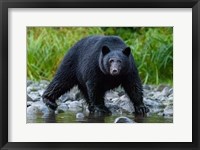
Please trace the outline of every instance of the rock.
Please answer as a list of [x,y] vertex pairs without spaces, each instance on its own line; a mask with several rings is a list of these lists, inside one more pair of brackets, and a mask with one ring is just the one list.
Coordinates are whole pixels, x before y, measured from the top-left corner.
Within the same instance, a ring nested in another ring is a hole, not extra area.
[[120,117],[119,117],[115,119],[114,123],[134,123],[136,122],[132,120],[127,117],[122,117],[124,116]]
[[167,117],[173,116],[173,107],[171,105],[167,106],[164,110],[163,115]]
[[[125,94],[125,93],[124,89],[120,86],[114,90],[116,92],[117,92],[119,97]],[[112,92],[113,92],[114,91],[112,91]]]
[[169,95],[168,96],[173,94],[173,88],[169,89]]
[[144,86],[143,84],[143,89],[145,90],[149,90],[147,91],[151,90],[151,89],[150,85],[145,84]]
[[79,100],[81,97],[81,93],[77,86],[76,86],[69,91],[71,92],[68,92],[69,99],[75,100]]
[[40,83],[40,85],[45,85],[46,88],[47,84],[48,86],[50,82],[45,80],[41,80]]
[[146,97],[148,98],[152,98],[155,94],[155,92],[150,92],[148,93],[147,93]]
[[39,113],[39,109],[35,106],[31,106],[27,108],[27,118],[32,119],[36,119],[37,117],[37,113]]
[[57,108],[57,112],[60,113],[62,113],[68,110],[68,106],[64,103],[61,103]]
[[160,85],[155,89],[156,91],[160,91],[160,92],[167,86],[162,84]]
[[163,116],[163,112],[160,112],[156,114],[159,116]]
[[119,98],[118,92],[112,91],[110,91],[105,94],[105,98],[108,102],[109,101],[115,98]]
[[64,93],[66,94],[61,95],[59,98],[60,101],[64,103],[69,100],[69,98],[68,93]]
[[33,100],[28,94],[27,97],[27,101],[33,101]]
[[27,81],[27,87],[31,85],[33,82],[34,81],[28,80]]
[[165,87],[162,91],[161,94],[164,96],[168,96],[169,94],[169,87]]
[[79,112],[79,113],[76,114],[76,119],[82,119],[86,116],[84,114]]
[[163,109],[159,108],[151,108],[150,111],[151,114],[156,113],[158,114],[159,113],[163,112]]
[[68,104],[69,110],[74,111],[81,111],[83,108],[82,104],[78,101],[72,101],[72,102]]
[[39,90],[38,91],[39,96],[42,96],[45,90],[43,89]]
[[74,102],[71,100],[67,100],[65,103],[65,104],[70,105],[70,103]]
[[117,105],[111,104],[113,103],[109,103],[105,105],[107,106],[106,107],[113,113],[111,114],[117,114],[115,115],[120,114],[121,116],[122,112],[122,109]]
[[37,83],[33,83],[27,87],[27,91],[28,93],[31,92],[35,92],[41,89],[40,85]]
[[126,95],[124,95],[120,97],[120,100],[119,107],[126,111],[130,113],[134,112],[135,110],[133,106],[133,104]]
[[118,105],[121,101],[121,99],[119,98],[113,98],[113,100],[112,98],[110,102],[114,104],[112,105]]
[[44,114],[47,113],[49,113],[49,110],[47,106],[41,101],[39,101],[32,103],[32,105],[30,106],[36,107],[39,111],[40,112]]
[[27,107],[31,106],[33,102],[31,101],[27,101]]
[[157,101],[146,98],[143,98],[144,102],[147,106],[156,107],[158,107],[162,104],[157,102]]
[[[35,101],[40,101],[41,97],[38,92],[32,92],[28,94],[29,97],[31,97],[29,98],[29,102],[32,99],[33,102],[35,102]],[[32,98],[30,99],[30,98]]]

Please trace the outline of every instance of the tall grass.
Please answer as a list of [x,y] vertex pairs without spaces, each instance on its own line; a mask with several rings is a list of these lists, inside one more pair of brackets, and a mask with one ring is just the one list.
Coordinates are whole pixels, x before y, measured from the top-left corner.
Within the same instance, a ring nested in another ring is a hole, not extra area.
[[34,80],[51,80],[61,61],[63,57],[67,52],[76,42],[84,37],[91,35],[117,35],[121,37],[125,42],[125,43],[131,47],[139,72],[143,82],[144,83],[158,84],[163,83],[172,84],[173,80],[173,28],[169,27],[143,28],[110,28],[112,27],[106,28],[95,27],[81,28],[73,27],[69,28],[59,27],[28,27],[27,30],[27,34],[28,68],[27,74],[29,79]]

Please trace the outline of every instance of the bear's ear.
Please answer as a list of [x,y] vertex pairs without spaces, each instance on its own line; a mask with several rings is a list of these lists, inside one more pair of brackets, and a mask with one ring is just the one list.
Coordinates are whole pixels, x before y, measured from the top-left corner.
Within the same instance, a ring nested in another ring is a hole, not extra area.
[[105,55],[110,52],[110,50],[107,46],[103,46],[102,48],[102,52],[104,56]]
[[129,56],[131,51],[130,47],[126,47],[122,52],[127,56]]

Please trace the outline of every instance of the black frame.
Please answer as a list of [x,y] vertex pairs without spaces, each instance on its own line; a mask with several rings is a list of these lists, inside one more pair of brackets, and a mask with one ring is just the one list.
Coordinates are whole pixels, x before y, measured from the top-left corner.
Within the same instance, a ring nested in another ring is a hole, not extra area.
[[[193,150],[200,149],[200,110],[198,110],[198,106],[200,109],[199,97],[198,92],[200,84],[199,76],[200,72],[199,65],[200,67],[200,61],[198,61],[198,57],[200,60],[200,1],[198,0],[56,0],[0,0],[0,147],[2,150],[13,149],[25,150],[32,149],[99,149],[153,149],[157,148],[162,149],[189,149]],[[51,142],[53,143],[44,142],[46,143],[36,142],[8,142],[8,8],[192,8],[192,95],[193,99],[192,104],[192,142],[147,142],[139,143],[135,142],[123,143],[113,143],[109,142],[104,143],[100,142],[86,143],[87,142],[69,143],[70,142],[63,143],[61,142],[57,143]]]

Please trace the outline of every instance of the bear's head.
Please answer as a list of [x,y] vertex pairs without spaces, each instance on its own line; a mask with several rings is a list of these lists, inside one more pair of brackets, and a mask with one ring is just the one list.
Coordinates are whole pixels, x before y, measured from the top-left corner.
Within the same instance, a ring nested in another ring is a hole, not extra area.
[[115,50],[111,50],[108,46],[103,46],[101,50],[100,67],[101,71],[105,74],[110,74],[108,75],[116,76],[121,75],[127,72],[129,68],[130,63],[130,59],[129,58],[131,54],[131,49],[128,47],[126,47],[122,49]]

